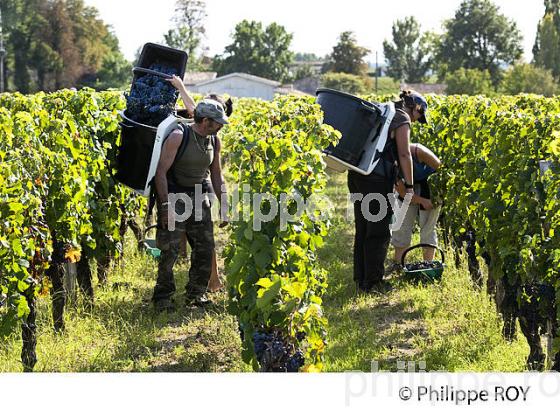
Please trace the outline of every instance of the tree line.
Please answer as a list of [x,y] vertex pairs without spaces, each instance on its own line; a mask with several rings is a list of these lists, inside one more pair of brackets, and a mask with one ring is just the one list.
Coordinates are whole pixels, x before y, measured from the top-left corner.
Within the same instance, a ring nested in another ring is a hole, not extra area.
[[98,89],[120,86],[129,81],[131,66],[120,51],[117,37],[111,32],[110,27],[101,20],[96,9],[85,5],[83,0],[2,0],[0,7],[6,52],[6,60],[4,66],[4,89],[29,93],[42,90],[49,91],[64,88],[89,86]]
[[547,95],[551,95],[557,92],[560,78],[560,0],[545,0],[545,14],[539,23],[531,63],[523,63],[522,34],[514,21],[501,14],[499,9],[491,0],[465,0],[460,5],[453,18],[445,21],[443,34],[428,32],[422,33],[420,25],[413,16],[394,22],[392,30],[392,41],[386,40],[383,45],[384,51],[387,61],[387,75],[408,83],[416,83],[428,81],[431,77],[448,85],[448,93],[485,94],[496,92],[512,94],[523,92],[532,92]]
[[[451,18],[443,22],[443,33],[422,32],[419,22],[412,16],[394,22],[390,39],[385,40],[383,44],[387,76],[393,80],[388,83],[391,87],[397,88],[401,82],[410,83],[437,82],[447,84],[447,93],[490,94],[499,92],[513,94],[528,92],[551,95],[558,91],[560,78],[560,0],[545,0],[545,14],[539,23],[531,63],[523,63],[523,36],[515,22],[501,13],[499,8],[490,0],[464,0]],[[321,58],[311,53],[293,53],[290,49],[292,36],[283,26],[273,23],[265,27],[259,22],[244,20],[236,25],[232,38],[232,43],[225,48],[224,53],[206,61],[205,68],[217,71],[219,75],[240,71],[284,82],[317,75],[308,63],[322,61],[321,78],[322,84],[354,93],[371,92],[373,84],[372,78],[375,74],[365,59],[372,51],[359,45],[353,32],[347,31],[341,33],[330,54]],[[204,14],[204,1],[179,0],[178,4],[190,4],[191,12],[196,9],[199,16]],[[191,33],[196,32],[203,36],[203,19],[197,19],[198,29],[194,26],[185,31]],[[294,59],[300,62],[297,69],[291,69]],[[202,42],[199,37],[190,42],[198,46]]]
[[[398,88],[400,83],[447,83],[447,93],[479,94],[532,92],[547,95],[557,93],[560,79],[560,0],[545,0],[545,14],[539,23],[531,63],[523,63],[522,34],[514,21],[504,16],[491,0],[463,0],[453,17],[443,22],[443,33],[423,32],[420,23],[412,16],[393,22],[391,37],[383,42],[386,76],[380,80],[388,87],[378,92],[385,92]],[[131,63],[127,61],[119,50],[118,39],[100,18],[96,8],[84,6],[84,0],[2,0],[1,8],[7,55],[4,67],[5,89],[24,92],[88,86],[98,89],[126,86],[130,80]],[[365,60],[371,51],[359,45],[353,32],[342,32],[328,56],[318,56],[312,53],[294,53],[291,49],[293,35],[280,24],[272,23],[267,26],[257,21],[243,20],[235,26],[230,43],[221,54],[210,57],[205,46],[206,3],[202,0],[177,0],[170,28],[160,39],[161,43],[187,51],[189,55],[189,71],[215,70],[220,75],[236,72],[243,72],[283,82],[290,82],[309,77],[320,77],[322,85],[357,93],[372,92],[374,72]],[[320,73],[316,72],[317,63],[322,65]]]

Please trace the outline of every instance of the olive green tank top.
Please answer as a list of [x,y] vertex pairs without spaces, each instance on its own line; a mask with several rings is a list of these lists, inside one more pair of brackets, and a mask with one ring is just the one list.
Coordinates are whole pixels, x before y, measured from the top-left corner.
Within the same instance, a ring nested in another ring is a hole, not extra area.
[[209,178],[210,173],[209,168],[214,158],[214,136],[203,137],[195,133],[190,125],[190,134],[187,145],[182,155],[176,158],[173,165],[172,174],[169,183],[181,187],[191,188],[198,184],[202,183]]

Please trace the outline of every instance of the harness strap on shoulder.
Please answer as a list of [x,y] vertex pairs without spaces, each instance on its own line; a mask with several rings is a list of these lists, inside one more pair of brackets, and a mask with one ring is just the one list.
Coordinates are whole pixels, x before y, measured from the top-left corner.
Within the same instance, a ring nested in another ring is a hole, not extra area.
[[[172,165],[169,170],[167,174],[168,179],[170,178],[176,180],[173,170],[175,163],[184,153],[188,144],[190,133],[190,127],[182,124],[178,124],[179,128],[183,130],[183,137]],[[149,182],[150,188],[150,195],[148,203],[148,211],[146,215],[147,220],[150,220],[157,198],[157,194],[155,184],[155,177]]]
[[177,179],[174,171],[175,169],[175,165],[178,159],[182,157],[187,147],[189,140],[191,131],[191,127],[187,125],[179,124],[179,126],[183,131],[183,137],[173,162],[167,174],[169,180],[170,178],[172,183],[177,184]]

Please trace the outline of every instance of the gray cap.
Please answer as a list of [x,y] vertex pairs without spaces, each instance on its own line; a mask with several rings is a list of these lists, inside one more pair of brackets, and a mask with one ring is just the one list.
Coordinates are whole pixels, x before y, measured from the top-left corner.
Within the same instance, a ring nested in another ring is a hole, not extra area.
[[195,115],[204,118],[209,118],[221,124],[229,124],[228,120],[223,107],[220,103],[214,100],[204,99],[198,103],[195,109]]

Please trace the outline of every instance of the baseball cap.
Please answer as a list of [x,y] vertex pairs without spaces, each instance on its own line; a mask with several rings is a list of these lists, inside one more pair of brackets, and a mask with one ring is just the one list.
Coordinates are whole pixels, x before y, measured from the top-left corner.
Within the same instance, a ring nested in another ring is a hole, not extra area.
[[204,118],[209,118],[221,124],[229,124],[228,120],[222,105],[218,101],[208,99],[204,99],[198,103],[195,109],[195,115]]
[[410,97],[412,98],[415,105],[419,105],[420,107],[421,116],[418,121],[421,123],[426,124],[427,122],[426,114],[428,110],[428,105],[426,100],[424,96],[423,96],[419,93],[415,91],[411,91],[410,93]]

